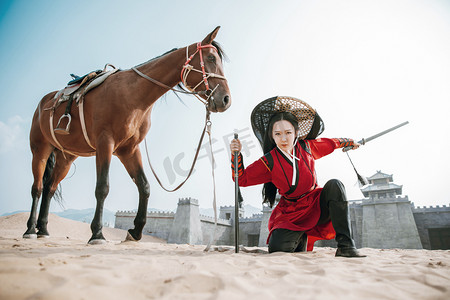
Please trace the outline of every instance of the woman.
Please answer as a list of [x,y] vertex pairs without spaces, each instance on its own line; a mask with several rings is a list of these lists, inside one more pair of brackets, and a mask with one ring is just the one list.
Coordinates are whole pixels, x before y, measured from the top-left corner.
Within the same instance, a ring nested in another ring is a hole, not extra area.
[[238,152],[238,182],[242,187],[260,184],[264,184],[263,191],[264,202],[272,207],[275,203],[277,190],[281,197],[277,205],[273,210],[269,222],[269,252],[281,251],[286,252],[312,251],[315,240],[336,238],[337,246],[336,256],[351,257],[363,257],[358,252],[352,239],[348,211],[348,206],[344,185],[338,180],[329,180],[322,189],[317,184],[314,161],[333,152],[337,148],[350,147],[355,150],[360,145],[349,139],[340,139],[316,138],[324,129],[323,123],[318,114],[306,103],[298,99],[287,97],[273,97],[262,102],[256,106],[252,113],[252,127],[266,154],[258,160],[244,169],[241,151],[242,145],[238,139],[231,140],[230,147],[234,159],[234,153]]

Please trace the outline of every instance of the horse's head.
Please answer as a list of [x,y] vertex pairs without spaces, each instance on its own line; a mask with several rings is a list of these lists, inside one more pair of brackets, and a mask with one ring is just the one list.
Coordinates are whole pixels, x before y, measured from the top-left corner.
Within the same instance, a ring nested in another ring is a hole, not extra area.
[[231,104],[231,97],[226,78],[224,76],[222,60],[223,56],[223,52],[218,43],[214,42],[214,40],[220,27],[219,25],[201,42],[187,47],[187,60],[183,67],[181,74],[182,82],[190,91],[197,92],[199,96],[205,100],[208,110],[212,112],[222,112],[228,109]]

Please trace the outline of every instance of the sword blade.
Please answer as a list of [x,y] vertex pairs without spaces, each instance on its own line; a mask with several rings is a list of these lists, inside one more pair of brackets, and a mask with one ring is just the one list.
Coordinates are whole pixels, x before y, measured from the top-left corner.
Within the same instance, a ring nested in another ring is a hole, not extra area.
[[367,138],[363,138],[362,140],[357,143],[359,143],[363,145],[368,142],[377,138],[388,133],[401,127],[408,124],[410,122],[406,121],[393,127],[376,134]]

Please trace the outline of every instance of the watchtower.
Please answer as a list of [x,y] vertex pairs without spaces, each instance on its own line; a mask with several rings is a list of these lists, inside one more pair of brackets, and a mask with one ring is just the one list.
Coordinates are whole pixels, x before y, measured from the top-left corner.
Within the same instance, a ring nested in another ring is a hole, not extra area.
[[362,222],[362,247],[381,248],[392,249],[392,248],[415,249],[422,249],[422,245],[419,236],[412,210],[412,205],[407,196],[402,197],[402,186],[393,183],[393,176],[377,170],[377,173],[368,178],[370,184],[360,189],[366,198],[362,200],[363,215]]

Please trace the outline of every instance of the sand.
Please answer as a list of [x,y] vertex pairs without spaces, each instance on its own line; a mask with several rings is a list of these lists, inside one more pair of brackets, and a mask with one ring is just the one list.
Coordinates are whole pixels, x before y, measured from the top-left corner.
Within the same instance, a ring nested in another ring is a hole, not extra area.
[[50,238],[29,240],[20,238],[25,230],[28,214],[24,213],[0,218],[0,299],[200,299],[398,299],[450,299],[450,251],[444,250],[360,249],[368,258],[335,258],[333,248],[319,248],[307,253],[280,253],[266,254],[267,248],[246,248],[260,253],[235,253],[232,247],[219,248],[224,252],[216,251],[204,252],[205,246],[167,244],[162,240],[147,235],[141,242],[123,242],[126,232],[120,229],[104,228],[104,234],[108,241],[105,245],[86,245],[90,235],[89,225],[51,215],[49,222]]

